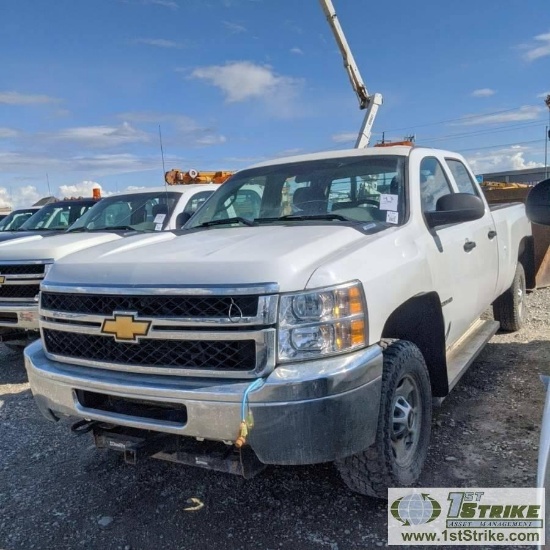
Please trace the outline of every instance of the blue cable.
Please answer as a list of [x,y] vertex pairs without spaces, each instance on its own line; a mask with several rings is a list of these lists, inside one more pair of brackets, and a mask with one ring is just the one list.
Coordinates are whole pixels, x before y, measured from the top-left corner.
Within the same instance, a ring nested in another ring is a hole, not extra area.
[[263,386],[265,382],[264,378],[259,378],[250,384],[246,389],[243,395],[241,410],[241,419],[246,422],[246,406],[248,399],[249,393]]

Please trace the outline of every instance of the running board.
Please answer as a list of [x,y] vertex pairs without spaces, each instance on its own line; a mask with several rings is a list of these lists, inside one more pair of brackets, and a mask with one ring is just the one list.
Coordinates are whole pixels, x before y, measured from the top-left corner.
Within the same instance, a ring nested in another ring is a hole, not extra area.
[[[464,374],[485,346],[497,332],[500,326],[497,321],[479,319],[473,324],[465,335],[448,351],[447,358],[447,368],[449,384],[449,392],[453,389]],[[435,399],[436,404],[441,404],[444,398]]]

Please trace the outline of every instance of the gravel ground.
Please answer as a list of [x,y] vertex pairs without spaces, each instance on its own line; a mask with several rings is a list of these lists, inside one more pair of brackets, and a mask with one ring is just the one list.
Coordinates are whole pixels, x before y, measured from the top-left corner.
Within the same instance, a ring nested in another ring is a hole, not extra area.
[[[271,467],[252,480],[150,460],[133,467],[123,464],[118,456],[96,450],[88,436],[77,437],[68,432],[68,423],[51,424],[42,418],[33,403],[20,355],[0,348],[0,549],[54,549],[93,548],[125,550],[152,549],[274,549],[326,550],[363,549],[387,546],[387,503],[347,492],[331,464],[291,468]],[[517,334],[497,334],[452,393],[435,412],[429,457],[419,485],[431,487],[530,487],[535,485],[537,452],[544,393],[539,374],[550,373],[549,310],[550,290],[542,290],[528,296],[529,316],[527,326]],[[205,505],[199,511],[186,511],[193,496]]]

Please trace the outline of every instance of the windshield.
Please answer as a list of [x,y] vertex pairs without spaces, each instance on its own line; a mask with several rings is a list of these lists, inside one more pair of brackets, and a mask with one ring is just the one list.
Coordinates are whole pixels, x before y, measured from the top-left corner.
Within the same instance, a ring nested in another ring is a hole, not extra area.
[[159,231],[164,228],[171,216],[180,195],[179,193],[160,191],[137,193],[110,197],[103,199],[90,210],[71,227],[71,231],[85,231],[119,229],[124,229],[142,231]]
[[30,218],[33,214],[37,212],[37,209],[22,209],[11,212],[10,214],[0,221],[0,231],[14,231],[19,229],[24,222]]
[[65,230],[96,203],[92,200],[85,202],[80,201],[52,203],[43,207],[29,218],[19,229],[23,231],[40,230]]
[[377,156],[344,157],[267,166],[238,172],[215,193],[187,224],[186,228],[215,225],[270,223],[295,220],[330,220],[336,222],[369,222],[399,225],[405,222],[405,157],[381,155]]

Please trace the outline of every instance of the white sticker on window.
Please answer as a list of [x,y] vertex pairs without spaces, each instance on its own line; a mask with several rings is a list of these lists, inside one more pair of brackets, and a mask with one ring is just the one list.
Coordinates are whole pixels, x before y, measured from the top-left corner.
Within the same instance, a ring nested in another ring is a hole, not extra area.
[[379,209],[389,211],[398,211],[398,195],[392,194],[380,194],[380,202]]
[[161,224],[163,223],[166,216],[166,214],[162,213],[155,215],[154,222],[156,224]]
[[388,223],[397,224],[399,223],[398,216],[398,212],[392,211],[387,211],[386,216],[386,222]]
[[162,225],[164,224],[160,223],[157,223],[155,226],[155,231],[162,231]]

